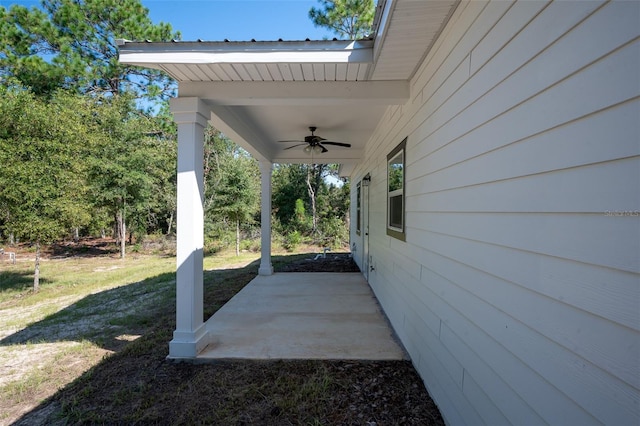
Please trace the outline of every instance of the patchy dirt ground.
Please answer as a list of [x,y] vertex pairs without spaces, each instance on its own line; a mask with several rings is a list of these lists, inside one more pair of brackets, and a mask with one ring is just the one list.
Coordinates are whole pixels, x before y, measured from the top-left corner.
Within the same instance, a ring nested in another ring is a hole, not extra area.
[[424,389],[410,362],[282,361],[268,361],[264,362],[238,361],[204,365],[172,364],[153,356],[141,355],[133,362],[95,369],[89,379],[80,381],[64,391],[55,404],[63,404],[66,420],[72,424],[103,423],[131,424],[136,423],[169,424],[260,425],[443,425],[439,412]]
[[[83,360],[82,352],[67,351],[57,364],[58,375],[66,371],[76,371],[77,379],[71,384],[60,383],[61,389],[20,418],[20,414],[11,418],[19,425],[56,424],[162,424],[269,425],[444,425],[440,414],[410,362],[406,361],[323,361],[315,360],[293,361],[237,361],[200,365],[168,362],[166,357],[175,323],[175,302],[171,301],[133,324],[132,338],[116,347],[102,343],[100,350],[109,355],[101,359]],[[241,268],[205,272],[205,317],[210,316],[255,276],[256,264]],[[330,254],[318,260],[311,254],[274,258],[275,271],[293,271],[356,272],[358,268],[348,254]],[[97,310],[104,300],[96,296]],[[119,294],[113,293],[108,296],[115,299]]]

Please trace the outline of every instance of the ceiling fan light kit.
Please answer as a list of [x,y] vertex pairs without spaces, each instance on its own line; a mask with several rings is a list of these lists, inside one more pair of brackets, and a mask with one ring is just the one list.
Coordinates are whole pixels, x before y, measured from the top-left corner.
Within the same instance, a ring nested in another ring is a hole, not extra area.
[[321,147],[317,145],[313,146],[311,145],[307,145],[303,150],[306,154],[310,155],[311,153],[320,154],[323,152],[322,147]]

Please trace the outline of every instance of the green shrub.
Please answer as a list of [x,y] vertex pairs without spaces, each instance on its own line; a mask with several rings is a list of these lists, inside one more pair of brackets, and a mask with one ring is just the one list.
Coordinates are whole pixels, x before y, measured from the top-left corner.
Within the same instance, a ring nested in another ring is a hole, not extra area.
[[321,237],[321,242],[323,246],[334,248],[339,248],[349,244],[349,231],[345,222],[341,219],[337,217],[329,217],[320,221],[318,226]]
[[302,236],[299,231],[295,230],[285,235],[283,243],[283,247],[288,251],[294,251],[297,246],[301,244],[302,240]]
[[261,243],[260,239],[245,239],[240,241],[240,249],[243,251],[255,252],[259,252],[260,251]]

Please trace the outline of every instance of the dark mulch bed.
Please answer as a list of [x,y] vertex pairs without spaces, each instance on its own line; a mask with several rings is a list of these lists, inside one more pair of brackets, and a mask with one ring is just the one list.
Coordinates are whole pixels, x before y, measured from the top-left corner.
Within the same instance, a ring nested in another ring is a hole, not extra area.
[[[18,424],[127,424],[300,425],[445,425],[438,410],[410,361],[323,361],[319,360],[273,361],[235,361],[205,364],[173,363],[165,360],[175,324],[174,306],[167,306],[156,314],[156,321],[142,337],[100,363],[21,420]],[[256,262],[245,269],[205,272],[205,316],[209,316],[255,276]],[[341,272],[358,270],[350,256],[341,254],[311,261],[312,254],[273,259],[276,271],[326,271]]]
[[281,265],[276,265],[275,272],[361,272],[349,253],[327,253],[325,257],[321,257],[315,258],[319,255],[314,254],[304,255],[300,258],[290,262],[285,263]]

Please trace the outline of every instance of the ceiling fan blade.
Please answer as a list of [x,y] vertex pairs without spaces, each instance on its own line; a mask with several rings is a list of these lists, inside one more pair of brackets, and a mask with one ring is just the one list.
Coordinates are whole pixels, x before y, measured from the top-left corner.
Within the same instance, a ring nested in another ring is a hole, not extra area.
[[328,149],[321,144],[319,143],[316,145],[318,146],[322,149],[321,153],[329,152],[328,151]]
[[337,146],[346,147],[348,148],[351,147],[351,144],[347,143],[337,142],[325,141],[321,142],[324,144]]
[[306,143],[300,143],[298,144],[284,148],[283,150],[286,150],[301,146],[305,145],[309,145]]

